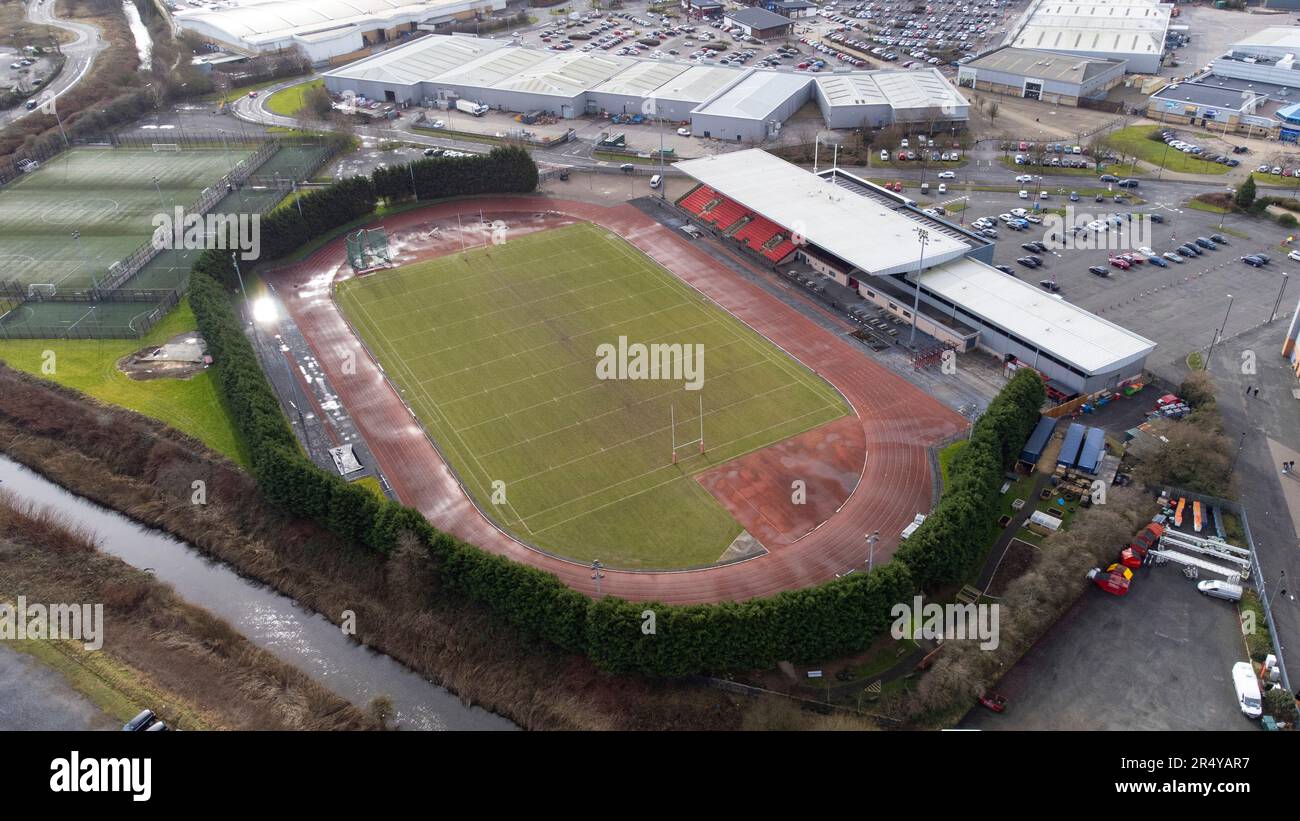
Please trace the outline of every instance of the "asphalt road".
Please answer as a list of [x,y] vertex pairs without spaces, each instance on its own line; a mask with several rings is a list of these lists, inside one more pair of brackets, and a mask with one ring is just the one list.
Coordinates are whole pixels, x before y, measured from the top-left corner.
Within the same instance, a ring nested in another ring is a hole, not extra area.
[[0,700],[0,731],[57,731],[120,730],[121,723],[105,713],[80,693],[71,688],[61,675],[40,663],[33,657],[17,651],[0,643],[0,692],[6,694]]
[[977,706],[959,723],[962,728],[989,730],[1248,730],[1259,727],[1239,711],[1231,678],[1231,665],[1247,658],[1233,604],[1201,595],[1174,565],[1140,569],[1128,595],[1116,598],[1090,586],[1077,604],[1041,638],[998,684],[998,692],[1009,699],[1008,711],[999,715]]
[[[57,99],[78,83],[90,71],[97,55],[110,44],[103,40],[98,29],[93,25],[61,19],[54,16],[55,0],[30,0],[27,6],[27,19],[34,23],[53,26],[72,32],[77,38],[73,41],[60,47],[67,59],[63,68],[39,97],[44,100],[50,93]],[[21,105],[7,111],[0,112],[0,127],[6,126],[32,113]]]

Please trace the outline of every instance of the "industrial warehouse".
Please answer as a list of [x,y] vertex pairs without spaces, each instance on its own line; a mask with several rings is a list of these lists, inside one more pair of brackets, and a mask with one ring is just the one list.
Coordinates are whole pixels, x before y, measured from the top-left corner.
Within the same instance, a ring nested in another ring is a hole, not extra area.
[[701,183],[677,201],[692,220],[778,265],[797,259],[959,353],[981,348],[1010,364],[1039,370],[1057,396],[1072,396],[1115,387],[1141,374],[1155,343],[992,267],[992,243],[970,231],[919,210],[911,200],[838,168],[813,174],[757,148],[677,163],[676,168]]
[[1123,82],[1127,64],[1123,60],[1095,57],[1084,57],[1047,51],[1004,47],[988,53],[961,67],[958,74],[958,86],[1042,101],[1051,104],[1077,106],[1081,100],[1104,98],[1109,90]]
[[502,11],[506,8],[506,0],[263,0],[241,0],[236,4],[190,9],[178,4],[173,7],[174,19],[182,29],[195,32],[233,49],[256,54],[299,48],[316,64],[341,62],[364,55],[373,46],[403,39],[420,29]]
[[1170,22],[1171,6],[1152,0],[1081,0],[1077,3],[1058,0],[1034,0],[1011,28],[1005,44],[1021,49],[1052,51],[1084,57],[1124,60],[1129,73],[1157,73],[1162,63]]
[[939,128],[968,120],[970,104],[937,70],[841,72],[822,74],[715,66],[668,60],[641,60],[613,55],[546,51],[466,36],[429,35],[406,45],[325,73],[326,88],[337,94],[352,92],[369,98],[399,103],[444,106],[462,99],[507,112],[543,112],[566,119],[586,115],[637,113],[672,122],[689,122],[695,134],[722,140],[759,142],[777,135],[783,123],[807,102],[816,101],[829,128],[879,127],[899,122],[916,122]]

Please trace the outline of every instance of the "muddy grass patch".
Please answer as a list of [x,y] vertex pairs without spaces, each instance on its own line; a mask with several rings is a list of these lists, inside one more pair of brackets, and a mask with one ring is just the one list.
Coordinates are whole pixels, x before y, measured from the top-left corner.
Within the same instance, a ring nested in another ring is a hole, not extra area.
[[133,380],[144,381],[163,379],[188,379],[204,371],[211,362],[207,354],[205,341],[193,330],[176,335],[161,345],[147,346],[124,357],[118,361],[117,368]]

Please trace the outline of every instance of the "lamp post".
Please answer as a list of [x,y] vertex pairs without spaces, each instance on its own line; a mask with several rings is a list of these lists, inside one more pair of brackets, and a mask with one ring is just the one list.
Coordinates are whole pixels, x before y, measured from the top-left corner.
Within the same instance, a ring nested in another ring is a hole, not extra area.
[[165,214],[167,210],[161,190],[160,185],[160,177],[154,174],[152,181],[158,194],[160,206],[160,213]]
[[1214,347],[1226,328],[1226,324],[1233,302],[1233,295],[1228,294],[1228,305],[1223,322],[1220,328],[1216,330],[1215,335],[1209,348],[1204,365],[1203,370],[1208,371]]
[[1280,288],[1279,293],[1269,319],[1270,324],[1275,319],[1289,278],[1289,273],[1283,271],[1282,276],[1282,282]]
[[909,345],[915,348],[915,338],[919,313],[920,279],[923,270],[924,254],[929,238],[929,233],[924,227],[917,227],[916,232],[920,246],[920,253],[916,275],[912,330],[909,339]]
[[1230,476],[1235,470],[1235,465],[1244,447],[1247,432],[1243,430],[1240,437],[1238,447],[1233,455],[1228,471]]
[[595,581],[596,595],[598,599],[601,595],[601,581],[604,577],[602,570],[603,566],[599,559],[592,562],[592,573],[591,578]]
[[874,570],[874,554],[876,545],[880,538],[878,529],[865,537],[869,545],[868,568],[869,573]]

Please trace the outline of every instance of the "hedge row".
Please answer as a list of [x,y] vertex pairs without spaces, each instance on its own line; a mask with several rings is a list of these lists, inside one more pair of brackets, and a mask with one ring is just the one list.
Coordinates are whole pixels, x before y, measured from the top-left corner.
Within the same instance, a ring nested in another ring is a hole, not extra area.
[[[216,362],[216,379],[233,419],[254,455],[254,473],[263,495],[290,514],[311,518],[341,537],[383,554],[393,551],[401,534],[411,532],[426,546],[445,585],[482,604],[527,635],[585,655],[605,671],[669,677],[770,668],[779,661],[813,662],[863,650],[889,625],[892,605],[908,599],[919,586],[948,577],[981,547],[970,539],[991,507],[1003,465],[1018,452],[1035,420],[1043,391],[1036,374],[1018,374],[977,425],[970,444],[950,470],[951,489],[922,529],[908,542],[906,561],[894,561],[866,574],[854,574],[813,587],[748,601],[688,606],[630,602],[611,596],[596,601],[564,585],[556,576],[488,552],[434,529],[417,510],[381,500],[319,468],[303,456],[220,281],[230,283],[226,254],[213,252],[201,256],[191,277],[191,304]],[[380,190],[400,195],[390,169],[377,172],[371,188],[352,180],[307,196],[319,199],[306,220],[317,234],[355,219],[357,208],[334,203],[334,197],[362,197]],[[282,225],[297,242],[306,226],[269,220],[265,225]],[[264,237],[263,248],[286,249],[292,241]],[[492,178],[500,184],[520,184],[507,174]],[[498,156],[502,165],[519,165],[519,158]],[[417,173],[451,167],[437,161]]]
[[378,169],[373,174],[374,191],[379,197],[390,200],[406,199],[417,193],[420,201],[485,193],[526,193],[537,189],[538,169],[526,150],[519,147],[497,147],[487,154],[456,158],[440,157],[420,160],[412,163]]
[[999,490],[1006,469],[1012,464],[1037,422],[1046,395],[1041,376],[1030,370],[1022,368],[1008,383],[975,424],[968,444],[954,459],[949,472],[949,483],[937,507],[896,554],[896,559],[908,564],[919,587],[956,582],[967,576],[981,558],[991,539],[999,506]]

